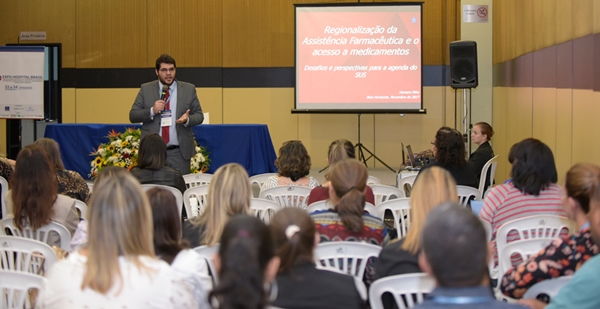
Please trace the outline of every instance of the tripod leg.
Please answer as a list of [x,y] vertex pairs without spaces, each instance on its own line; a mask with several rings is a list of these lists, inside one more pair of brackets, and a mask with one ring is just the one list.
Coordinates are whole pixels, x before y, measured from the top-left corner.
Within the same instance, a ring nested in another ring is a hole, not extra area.
[[[397,171],[396,171],[384,162],[379,158],[372,152],[367,148],[361,145],[361,153],[363,149],[369,153],[370,155],[369,159],[371,156],[381,163],[390,170],[395,173],[397,173]],[[365,164],[366,166],[366,162],[365,160]]]
[[368,158],[365,158],[365,156],[363,152],[363,147],[364,147],[361,143],[357,143],[355,146],[355,147],[357,150],[357,160],[361,162],[368,168],[367,162]]

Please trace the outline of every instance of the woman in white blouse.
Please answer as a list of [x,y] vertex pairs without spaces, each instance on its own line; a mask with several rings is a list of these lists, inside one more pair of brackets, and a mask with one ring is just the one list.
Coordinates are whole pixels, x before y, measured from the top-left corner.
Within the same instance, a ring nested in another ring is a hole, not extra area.
[[37,302],[36,308],[197,308],[192,294],[182,278],[165,262],[155,257],[153,245],[153,222],[148,200],[136,179],[128,174],[115,177],[107,177],[96,183],[90,203],[88,244],[84,248],[71,254],[67,259],[59,262],[49,272],[47,285],[41,290]]
[[312,177],[308,176],[311,168],[311,159],[306,149],[300,140],[294,140],[284,142],[279,150],[279,155],[275,162],[278,172],[277,176],[269,177],[263,184],[262,190],[275,187],[292,185],[299,186],[303,186],[312,189],[319,186],[319,182]]

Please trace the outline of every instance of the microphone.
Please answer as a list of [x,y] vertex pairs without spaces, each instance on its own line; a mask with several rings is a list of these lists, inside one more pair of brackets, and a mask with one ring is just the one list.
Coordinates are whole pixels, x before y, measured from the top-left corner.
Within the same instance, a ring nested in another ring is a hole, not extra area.
[[164,100],[166,96],[167,90],[168,92],[169,86],[167,85],[163,85],[161,95],[160,100]]

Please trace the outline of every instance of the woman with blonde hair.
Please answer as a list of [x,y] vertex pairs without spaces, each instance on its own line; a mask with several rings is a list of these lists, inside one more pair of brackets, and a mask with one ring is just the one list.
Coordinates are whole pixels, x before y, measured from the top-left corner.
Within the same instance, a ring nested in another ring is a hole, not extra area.
[[79,308],[90,307],[101,308],[195,308],[196,304],[185,283],[169,265],[155,257],[153,245],[153,220],[148,200],[134,176],[128,174],[115,177],[107,177],[95,184],[93,195],[90,201],[89,228],[89,237],[87,246],[79,251],[70,254],[68,258],[56,264],[50,271],[47,284],[40,294],[36,308]]
[[203,245],[213,246],[218,243],[225,225],[231,216],[238,214],[244,214],[248,213],[250,206],[250,200],[252,196],[252,191],[247,172],[242,166],[236,163],[231,163],[222,166],[217,170],[213,177],[209,186],[207,198],[207,206],[203,214],[195,218],[191,218],[184,223],[183,232],[183,238],[190,242],[191,247]]
[[410,196],[410,214],[411,222],[406,237],[383,248],[375,265],[375,279],[396,275],[419,272],[421,272],[418,263],[418,257],[421,250],[422,240],[421,234],[426,218],[430,211],[442,203],[449,201],[456,201],[458,198],[456,188],[456,184],[451,174],[443,168],[435,166],[421,172],[415,183]]

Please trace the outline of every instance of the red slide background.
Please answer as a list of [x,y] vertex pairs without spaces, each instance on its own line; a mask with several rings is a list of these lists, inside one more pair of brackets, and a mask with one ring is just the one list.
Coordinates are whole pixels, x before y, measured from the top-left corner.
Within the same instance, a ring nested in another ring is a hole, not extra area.
[[[297,77],[298,103],[401,103],[421,103],[421,19],[420,12],[297,12]],[[357,34],[349,33],[336,35],[324,32],[327,26],[334,28],[341,27],[353,27],[373,28],[379,26],[385,29],[384,33],[370,34]],[[378,49],[409,49],[409,55],[391,56],[350,55],[352,49],[362,50],[367,48]],[[403,38],[403,44],[391,44],[357,45],[349,43],[352,37],[361,38]],[[362,71],[305,71],[305,65],[314,66],[367,66],[367,70]],[[329,38],[335,39],[345,37],[349,41],[345,44],[315,45],[302,44],[305,38]],[[341,51],[339,56],[313,56],[314,49],[337,49]],[[383,66],[417,66],[417,70],[403,70],[393,71],[383,70]],[[401,96],[400,91],[408,91],[412,93],[406,99],[394,98],[374,98],[374,96]],[[370,66],[381,66],[382,70],[369,71]],[[387,33],[391,26],[397,27],[397,33]],[[357,72],[366,72],[365,77],[356,77]],[[408,38],[412,39],[410,44],[405,43]],[[348,55],[341,55],[346,48]],[[418,44],[413,44],[414,39],[418,39]],[[412,94],[416,94],[419,98],[412,98]]]

